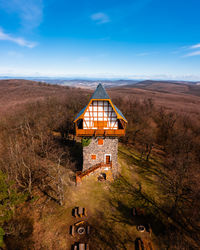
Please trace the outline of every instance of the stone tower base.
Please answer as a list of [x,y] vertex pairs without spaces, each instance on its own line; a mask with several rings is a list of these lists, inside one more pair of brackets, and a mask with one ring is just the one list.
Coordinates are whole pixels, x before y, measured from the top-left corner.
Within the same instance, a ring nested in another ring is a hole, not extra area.
[[114,178],[118,173],[118,163],[117,159],[118,153],[118,138],[114,137],[93,137],[90,139],[90,143],[88,146],[84,146],[83,149],[83,172],[94,166],[98,164],[103,163],[109,166],[109,163],[112,167],[112,173]]

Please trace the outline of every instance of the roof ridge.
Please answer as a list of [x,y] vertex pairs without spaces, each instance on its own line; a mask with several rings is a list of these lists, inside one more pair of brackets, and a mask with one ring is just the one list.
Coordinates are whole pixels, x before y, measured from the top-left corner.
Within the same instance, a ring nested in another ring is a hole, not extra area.
[[104,87],[101,83],[99,83],[96,89],[91,98],[92,99],[110,99],[110,98],[106,91]]

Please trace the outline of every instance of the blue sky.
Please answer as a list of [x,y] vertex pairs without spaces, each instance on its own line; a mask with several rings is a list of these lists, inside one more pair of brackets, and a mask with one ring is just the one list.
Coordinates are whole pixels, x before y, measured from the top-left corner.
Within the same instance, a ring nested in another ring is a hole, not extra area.
[[31,0],[0,0],[0,76],[6,75],[13,76],[91,77],[102,78],[120,78],[141,79],[145,78],[160,79],[200,80],[200,20],[199,16],[200,0],[106,0]]

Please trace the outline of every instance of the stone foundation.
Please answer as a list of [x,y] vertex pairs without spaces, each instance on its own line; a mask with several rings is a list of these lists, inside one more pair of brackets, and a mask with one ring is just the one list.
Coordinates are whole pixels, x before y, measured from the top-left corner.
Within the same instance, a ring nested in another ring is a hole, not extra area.
[[[97,164],[102,163],[106,163],[106,155],[109,159],[109,155],[112,163],[112,173],[114,177],[117,175],[118,171],[118,164],[117,160],[118,150],[118,138],[109,137],[103,138],[105,137],[95,137],[97,138],[92,137],[91,140],[90,144],[87,146],[83,147],[83,172]],[[103,145],[99,145],[98,142],[99,138],[103,140]]]

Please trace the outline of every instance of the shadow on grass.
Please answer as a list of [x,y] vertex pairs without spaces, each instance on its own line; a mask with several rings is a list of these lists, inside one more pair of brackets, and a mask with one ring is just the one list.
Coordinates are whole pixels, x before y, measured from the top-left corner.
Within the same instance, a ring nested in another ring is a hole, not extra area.
[[134,244],[134,238],[131,237],[128,232],[122,229],[121,231],[119,228],[114,227],[114,223],[107,218],[105,213],[101,212],[96,212],[96,217],[91,219],[90,223],[92,226],[92,230],[90,239],[91,239],[90,245],[92,249],[106,249],[104,250],[111,249],[115,250],[118,249],[127,249],[126,246],[127,242]]
[[134,167],[134,171],[144,180],[149,184],[153,184],[155,183],[155,179],[153,177],[163,178],[166,175],[160,170],[160,166],[152,162],[148,161],[141,160],[139,159],[131,152],[131,154],[127,154],[121,150],[119,152],[121,157],[125,160],[128,166],[129,170],[133,171],[132,170]]
[[[136,225],[144,225],[147,230],[144,237],[149,237],[150,239],[150,234],[148,232],[151,228],[154,234],[158,236],[162,236],[165,232],[165,227],[162,221],[162,208],[159,207],[154,200],[147,196],[143,191],[140,186],[136,187],[134,182],[134,184],[128,181],[121,175],[115,182],[111,184],[108,197],[105,197],[107,205],[99,208],[95,215],[90,218],[90,223],[93,229],[91,237],[90,236],[92,249],[132,249],[126,246],[131,246],[134,250],[135,241],[139,234],[136,229]],[[136,207],[138,211],[141,211],[137,215],[133,216],[133,207]]]
[[[157,239],[164,239],[168,237],[170,225],[179,230],[187,234],[191,239],[191,231],[187,231],[187,229],[181,221],[177,221],[173,218],[173,223],[167,220],[171,218],[168,209],[156,200],[153,193],[146,193],[142,188],[141,183],[133,183],[121,175],[110,187],[110,196],[106,197],[108,206],[106,207],[99,208],[99,212],[96,214],[96,218],[93,218],[92,225],[95,229],[94,238],[97,245],[102,247],[94,249],[127,249],[126,246],[135,242],[137,236],[132,228],[137,225],[144,225],[147,230],[151,228],[153,233]],[[141,211],[138,215],[134,216],[132,211],[133,207],[137,208],[137,211]],[[194,239],[197,243],[198,239]]]
[[[114,197],[111,197],[110,204],[116,208],[114,209],[118,212],[111,218],[118,222],[127,224],[132,225],[144,224],[147,228],[149,223],[153,231],[156,235],[164,234],[165,227],[162,221],[162,217],[163,213],[167,215],[164,209],[157,204],[153,199],[143,192],[140,184],[136,185],[128,181],[122,176],[117,180],[115,181],[111,187],[111,191]],[[140,215],[134,216],[132,212],[133,207],[140,211]]]

